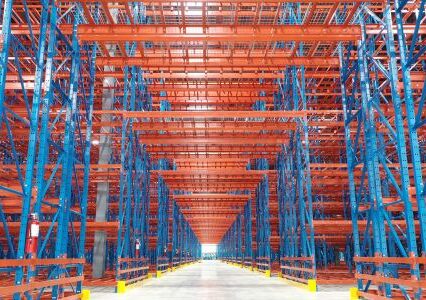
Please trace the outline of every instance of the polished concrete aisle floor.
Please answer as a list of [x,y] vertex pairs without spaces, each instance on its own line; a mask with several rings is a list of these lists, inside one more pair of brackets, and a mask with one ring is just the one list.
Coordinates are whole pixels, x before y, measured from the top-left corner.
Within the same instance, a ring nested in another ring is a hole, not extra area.
[[143,300],[167,299],[180,300],[219,300],[223,299],[242,300],[285,300],[289,299],[296,300],[314,299],[335,300],[349,299],[349,287],[339,291],[327,291],[311,293],[300,288],[289,285],[283,280],[279,278],[267,278],[262,274],[233,266],[217,261],[203,261],[203,262],[191,265],[167,274],[160,278],[153,278],[148,280],[141,286],[130,289],[124,294],[115,294],[110,291],[104,291],[96,289],[92,290],[91,299],[98,300],[120,299]]

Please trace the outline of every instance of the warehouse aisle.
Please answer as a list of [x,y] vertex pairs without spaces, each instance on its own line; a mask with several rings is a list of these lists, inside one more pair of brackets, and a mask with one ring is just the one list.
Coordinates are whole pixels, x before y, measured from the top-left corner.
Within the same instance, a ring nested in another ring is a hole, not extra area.
[[224,263],[216,261],[204,261],[204,262],[189,266],[172,273],[167,274],[161,278],[148,280],[143,286],[131,289],[125,294],[117,294],[92,291],[92,295],[91,299],[97,300],[120,299],[139,300],[137,299],[152,300],[160,299],[187,300],[211,300],[231,299],[234,300],[261,300],[265,299],[270,300],[304,300],[312,299],[337,300],[348,299],[348,290],[337,292],[326,292],[310,293],[302,289],[288,285],[282,280],[278,278],[267,278],[258,273],[228,265]]

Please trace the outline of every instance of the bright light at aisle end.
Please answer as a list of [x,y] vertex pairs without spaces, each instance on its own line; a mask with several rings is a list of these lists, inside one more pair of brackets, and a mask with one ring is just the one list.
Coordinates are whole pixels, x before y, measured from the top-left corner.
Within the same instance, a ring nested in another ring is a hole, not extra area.
[[202,254],[209,253],[216,253],[217,249],[217,244],[202,244]]

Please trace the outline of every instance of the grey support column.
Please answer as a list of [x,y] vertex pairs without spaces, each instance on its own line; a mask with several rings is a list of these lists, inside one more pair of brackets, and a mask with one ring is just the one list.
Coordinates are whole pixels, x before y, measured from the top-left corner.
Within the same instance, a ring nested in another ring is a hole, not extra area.
[[[100,278],[104,275],[106,258],[107,253],[106,248],[106,232],[102,231],[96,231],[94,241],[93,263],[92,274],[93,278]],[[95,222],[103,222],[107,221],[107,216],[109,197],[109,182],[100,182],[97,186],[96,211]],[[99,149],[99,155],[98,164],[108,164],[111,162],[112,152],[112,141],[111,137],[112,127],[104,126],[100,128]],[[103,81],[102,110],[112,110],[114,106],[114,89],[116,78],[112,77],[105,77]],[[117,23],[118,10],[115,8],[110,8],[109,11],[110,12],[109,23]],[[115,56],[116,49],[116,45],[107,44],[106,48],[110,56]],[[101,120],[103,124],[107,124],[112,121],[112,115],[101,115]],[[114,67],[109,66],[105,66],[104,71],[108,72],[115,71]],[[105,170],[100,169],[100,171],[109,171]]]
[[[96,231],[94,240],[93,269],[92,274],[93,278],[101,278],[103,275],[105,270],[106,250],[106,233],[103,231]],[[95,222],[103,222],[107,221],[107,214],[109,198],[109,182],[101,182],[97,184],[96,213]],[[108,126],[104,126],[100,128],[99,151],[99,155],[98,164],[109,164],[111,159],[112,153],[111,144],[112,140],[110,135],[112,128]],[[114,102],[114,88],[115,78],[111,77],[106,77],[103,81],[102,110],[112,110]],[[102,115],[100,120],[106,124],[111,121],[112,115]],[[105,71],[113,71],[111,68],[105,67]]]

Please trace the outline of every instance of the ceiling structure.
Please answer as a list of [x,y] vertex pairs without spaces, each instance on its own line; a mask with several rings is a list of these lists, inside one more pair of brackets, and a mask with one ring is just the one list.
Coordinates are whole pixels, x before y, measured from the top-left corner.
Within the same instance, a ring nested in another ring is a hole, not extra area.
[[[112,66],[109,70],[98,70],[99,85],[103,77],[113,77],[115,94],[123,85],[123,67],[130,65],[141,67],[148,82],[147,89],[152,96],[154,110],[160,110],[162,101],[169,101],[171,112],[124,113],[123,117],[133,118],[133,128],[139,130],[140,143],[146,144],[152,158],[167,158],[176,164],[176,171],[158,171],[171,189],[183,191],[191,194],[173,196],[202,243],[219,243],[225,232],[242,210],[246,200],[254,195],[262,176],[266,174],[270,177],[271,202],[274,202],[276,175],[274,164],[276,154],[289,139],[289,130],[296,128],[295,112],[274,112],[274,94],[280,88],[276,80],[283,80],[283,70],[289,65],[305,65],[306,95],[319,97],[317,101],[309,104],[307,118],[312,119],[310,126],[323,127],[322,133],[309,138],[316,141],[312,151],[338,153],[334,148],[342,146],[343,134],[340,109],[333,105],[338,94],[339,62],[337,48],[339,42],[347,43],[359,39],[361,27],[351,24],[362,1],[312,1],[301,5],[299,23],[285,26],[287,5],[292,2],[260,1],[180,1],[176,2],[144,1],[143,18],[128,1],[100,2],[80,1],[86,24],[78,26],[78,37],[81,42],[97,42],[99,47],[96,63],[99,67]],[[246,170],[249,164],[254,165],[256,158],[269,158],[271,171]],[[264,101],[267,111],[257,112],[252,108],[256,101]],[[94,115],[107,113],[98,106]],[[380,1],[376,9],[380,9]]]

